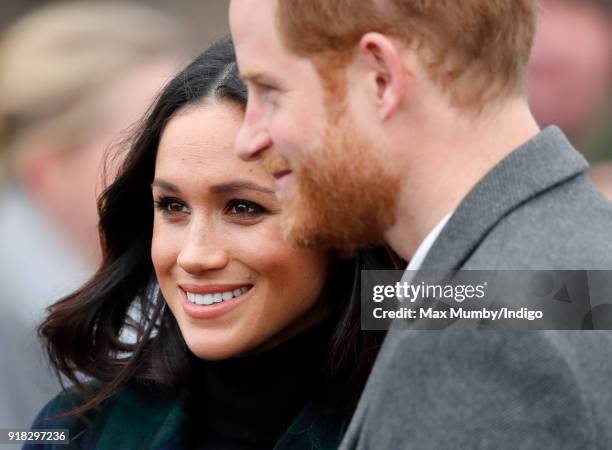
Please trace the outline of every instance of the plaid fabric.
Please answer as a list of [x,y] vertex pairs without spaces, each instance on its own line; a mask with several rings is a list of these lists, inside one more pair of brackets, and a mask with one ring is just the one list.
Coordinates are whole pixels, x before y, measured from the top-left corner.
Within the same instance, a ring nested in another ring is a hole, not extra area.
[[[185,419],[183,405],[188,392],[183,392],[175,401],[162,401],[150,398],[131,390],[126,389],[117,394],[103,404],[100,410],[83,418],[58,419],[53,417],[68,411],[80,403],[80,397],[73,391],[68,391],[57,396],[46,405],[38,415],[32,426],[33,429],[69,429],[71,440],[70,444],[24,445],[23,450],[65,450],[69,449],[108,450],[180,450],[184,448],[182,437],[183,424]],[[313,400],[308,403],[276,445],[274,450],[307,450],[315,449],[326,450],[337,449],[350,419],[350,414],[336,412]]]

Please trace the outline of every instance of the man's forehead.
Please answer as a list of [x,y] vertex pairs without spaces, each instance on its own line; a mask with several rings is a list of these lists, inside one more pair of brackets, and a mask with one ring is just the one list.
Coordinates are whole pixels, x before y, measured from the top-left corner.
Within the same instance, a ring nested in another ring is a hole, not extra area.
[[240,71],[242,76],[250,79],[282,68],[282,62],[278,60],[286,55],[276,29],[274,15],[274,6],[277,0],[232,0],[230,6],[230,25]]
[[232,35],[235,41],[247,40],[260,32],[275,33],[275,22],[276,0],[231,0],[229,14],[230,24]]

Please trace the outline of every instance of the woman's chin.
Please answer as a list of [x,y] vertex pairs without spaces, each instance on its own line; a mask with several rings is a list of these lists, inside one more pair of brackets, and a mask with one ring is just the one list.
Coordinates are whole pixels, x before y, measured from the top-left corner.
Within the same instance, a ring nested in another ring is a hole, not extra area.
[[192,340],[186,339],[187,346],[194,355],[200,359],[214,361],[228,359],[239,356],[243,354],[248,353],[252,350],[252,346],[246,345],[242,342],[239,342],[235,340],[205,340],[200,338]]
[[205,360],[211,360],[211,361],[228,359],[236,356],[239,352],[237,346],[230,342],[225,343],[219,342],[213,343],[200,341],[195,343],[186,342],[190,350],[197,358]]

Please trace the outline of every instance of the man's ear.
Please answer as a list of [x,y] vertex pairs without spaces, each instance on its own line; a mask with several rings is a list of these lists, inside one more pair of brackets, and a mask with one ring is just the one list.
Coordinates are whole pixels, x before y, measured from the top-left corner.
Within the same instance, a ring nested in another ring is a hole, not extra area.
[[375,32],[370,32],[362,36],[359,45],[358,57],[372,76],[371,78],[373,97],[376,101],[381,120],[386,120],[393,115],[402,101],[406,93],[409,74],[402,63],[401,55],[396,43],[386,36]]

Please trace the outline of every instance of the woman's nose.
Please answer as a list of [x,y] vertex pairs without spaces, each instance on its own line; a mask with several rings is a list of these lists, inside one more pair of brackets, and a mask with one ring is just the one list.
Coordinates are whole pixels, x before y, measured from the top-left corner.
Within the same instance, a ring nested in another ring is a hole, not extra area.
[[228,262],[228,253],[222,241],[211,231],[205,232],[201,230],[195,230],[191,232],[187,241],[181,250],[177,258],[177,263],[182,269],[191,274],[196,274],[211,270],[219,270],[224,268]]

